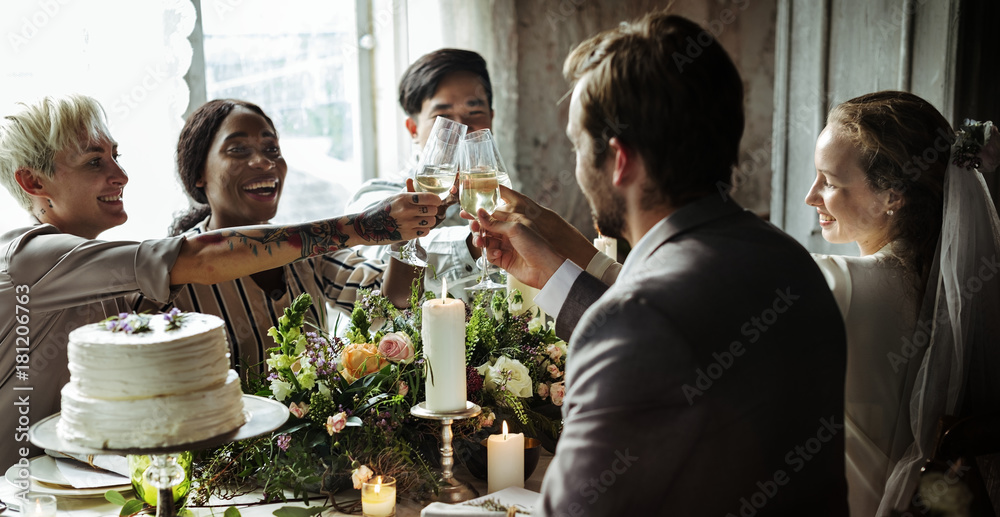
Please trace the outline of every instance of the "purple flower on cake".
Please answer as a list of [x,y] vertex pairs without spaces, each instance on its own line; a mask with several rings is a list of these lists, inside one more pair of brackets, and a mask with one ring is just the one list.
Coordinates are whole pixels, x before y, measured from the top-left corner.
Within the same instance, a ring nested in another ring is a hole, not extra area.
[[167,330],[176,330],[180,328],[184,317],[183,313],[178,308],[174,307],[168,312],[162,315],[167,324],[165,328]]
[[362,484],[370,480],[373,474],[373,473],[366,465],[362,465],[353,471],[351,476],[354,488],[357,489],[361,489]]
[[296,417],[301,418],[305,417],[309,411],[309,405],[304,402],[298,403],[292,402],[289,406],[290,413]]
[[278,436],[276,442],[278,447],[283,451],[287,451],[291,441],[291,435],[287,434],[283,434]]
[[399,332],[393,332],[385,335],[378,344],[378,351],[383,357],[392,362],[404,363],[405,364],[411,362],[414,356],[414,347],[410,338],[407,334]]
[[110,317],[103,321],[107,330],[113,332],[123,332],[127,334],[146,332],[151,330],[149,326],[150,315],[131,313],[121,313],[117,315]]
[[329,435],[332,435],[341,431],[346,427],[347,420],[347,416],[345,412],[342,411],[334,415],[329,416],[326,423],[326,428]]

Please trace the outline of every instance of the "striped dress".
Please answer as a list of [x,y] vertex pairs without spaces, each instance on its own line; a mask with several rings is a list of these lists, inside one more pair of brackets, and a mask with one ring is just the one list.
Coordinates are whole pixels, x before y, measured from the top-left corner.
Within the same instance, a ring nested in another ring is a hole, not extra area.
[[[248,366],[257,371],[264,371],[265,367],[258,365],[267,358],[266,350],[276,345],[267,334],[268,328],[275,326],[284,309],[301,293],[310,293],[314,304],[306,315],[306,320],[332,333],[345,327],[360,288],[377,289],[381,287],[385,264],[382,260],[367,259],[349,248],[327,254],[302,260],[283,266],[286,290],[268,294],[249,276],[213,285],[188,284],[181,287],[173,303],[164,305],[142,297],[137,300],[135,307],[137,311],[164,311],[176,306],[180,310],[216,315],[226,322],[232,365],[243,375]],[[189,231],[187,235],[205,232],[206,219]]]

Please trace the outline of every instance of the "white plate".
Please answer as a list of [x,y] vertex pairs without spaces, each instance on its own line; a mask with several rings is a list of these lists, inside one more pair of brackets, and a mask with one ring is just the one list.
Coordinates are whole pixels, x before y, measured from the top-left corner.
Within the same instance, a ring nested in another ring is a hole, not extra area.
[[[121,492],[131,491],[131,484],[95,488],[79,489],[71,487],[59,471],[53,458],[45,455],[29,459],[31,472],[30,491],[59,496],[81,498],[102,496],[109,490]],[[5,472],[5,480],[15,486],[19,486],[18,465],[13,465]]]

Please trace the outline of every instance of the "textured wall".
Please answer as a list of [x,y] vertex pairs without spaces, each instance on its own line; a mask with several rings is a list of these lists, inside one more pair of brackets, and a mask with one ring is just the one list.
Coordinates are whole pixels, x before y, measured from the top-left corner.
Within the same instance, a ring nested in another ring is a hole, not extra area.
[[[506,98],[517,105],[497,104],[498,116],[516,128],[516,168],[522,191],[557,211],[590,236],[595,235],[587,203],[575,182],[573,153],[565,132],[569,100],[558,102],[567,92],[568,86],[561,73],[563,61],[571,48],[591,35],[670,3],[666,1],[640,0],[514,0],[513,13],[516,17],[516,35],[499,31],[494,35],[508,46],[516,45],[516,55],[495,55],[492,70],[502,69],[508,87],[516,85],[517,93]],[[747,116],[736,198],[747,207],[762,215],[768,213],[770,194],[770,147],[774,68],[774,37],[776,0],[715,1],[695,0],[673,1],[673,10],[707,27],[712,21],[721,29],[718,38],[733,58],[744,79]],[[494,0],[495,23],[509,26],[500,15],[510,13],[507,0]],[[727,24],[720,22],[724,8],[735,13],[735,19]],[[516,80],[508,77],[516,69]]]

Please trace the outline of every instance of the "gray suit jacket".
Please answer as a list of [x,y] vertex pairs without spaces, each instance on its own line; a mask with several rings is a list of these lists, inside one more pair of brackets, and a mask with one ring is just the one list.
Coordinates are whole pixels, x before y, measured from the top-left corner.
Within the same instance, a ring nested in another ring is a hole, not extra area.
[[[544,515],[671,515],[682,516],[847,515],[844,464],[843,399],[846,348],[844,326],[829,288],[806,250],[787,235],[733,203],[711,195],[676,211],[653,236],[658,245],[646,256],[631,256],[629,268],[599,300],[587,309],[572,335],[566,371],[567,391],[563,408],[565,428],[541,490]],[[569,299],[582,303],[603,291],[598,280],[584,274],[574,287]]]

